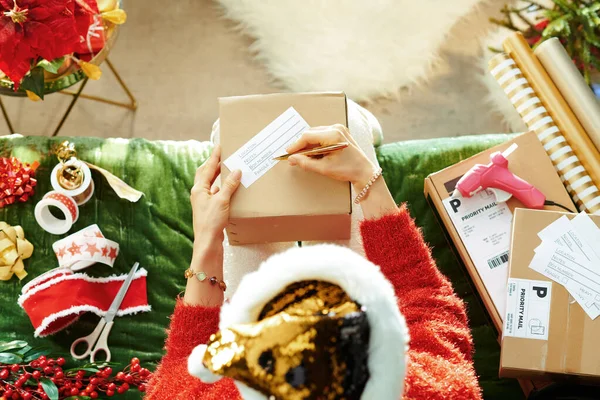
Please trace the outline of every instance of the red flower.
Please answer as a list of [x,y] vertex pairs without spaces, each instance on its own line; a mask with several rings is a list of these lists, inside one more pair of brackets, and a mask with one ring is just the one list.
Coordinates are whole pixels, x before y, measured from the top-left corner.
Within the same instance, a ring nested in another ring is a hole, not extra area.
[[79,41],[74,14],[74,0],[0,0],[0,68],[15,84],[16,89],[31,67],[31,63],[39,57],[50,60],[72,53]]
[[[543,32],[543,31],[547,26],[549,23],[549,19],[545,19],[535,24],[535,30],[538,32]],[[534,46],[541,38],[541,34],[539,34],[528,38],[527,41],[530,46]]]

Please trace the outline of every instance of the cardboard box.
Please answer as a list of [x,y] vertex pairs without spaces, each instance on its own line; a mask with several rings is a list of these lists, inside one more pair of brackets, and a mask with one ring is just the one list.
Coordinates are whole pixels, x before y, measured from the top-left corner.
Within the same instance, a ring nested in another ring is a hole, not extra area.
[[[576,381],[600,380],[600,349],[598,342],[600,335],[600,318],[593,320],[588,317],[580,305],[571,299],[568,292],[563,286],[552,281],[528,267],[534,255],[534,250],[541,242],[537,233],[563,215],[573,218],[576,214],[558,212],[519,209],[515,212],[513,224],[512,247],[509,269],[509,278],[551,282],[550,315],[548,327],[548,340],[543,340],[506,336],[502,338],[500,377],[522,377],[555,378],[567,375],[574,377]],[[600,216],[589,215],[596,224],[600,227]]]
[[[280,162],[248,188],[240,187],[232,199],[229,224],[227,231],[230,244],[239,244],[292,241],[316,241],[343,240],[350,238],[351,211],[351,192],[349,183],[334,180],[318,174],[291,167],[285,162]],[[343,92],[327,93],[277,94],[219,98],[222,159],[226,159],[277,117],[290,107],[294,107],[310,126],[324,126],[338,123],[347,126],[347,114],[346,97]],[[231,172],[222,164],[222,178]]]
[[[475,164],[489,164],[492,152],[503,151],[513,143],[517,143],[518,149],[508,157],[510,171],[533,185],[545,194],[546,198],[575,210],[573,203],[556,172],[549,158],[534,132],[528,132],[513,139],[427,177],[425,181],[425,194],[449,240],[462,260],[497,330],[501,333],[503,317],[495,305],[486,287],[487,282],[482,278],[458,233],[449,215],[444,208],[443,201],[449,197],[454,189],[457,181]],[[509,209],[514,213],[515,208],[523,207],[522,203],[513,197],[507,203]],[[508,275],[508,269],[505,264],[503,276],[498,278],[505,283]],[[556,207],[547,207],[552,210]]]

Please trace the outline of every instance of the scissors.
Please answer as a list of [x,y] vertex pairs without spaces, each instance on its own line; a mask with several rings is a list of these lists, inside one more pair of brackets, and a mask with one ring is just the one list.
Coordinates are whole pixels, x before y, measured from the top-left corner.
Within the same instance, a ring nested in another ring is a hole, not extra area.
[[[105,362],[109,362],[111,358],[111,353],[108,347],[107,339],[114,322],[114,318],[127,292],[139,265],[140,264],[136,262],[131,269],[118,292],[105,316],[101,318],[97,326],[90,335],[79,338],[72,343],[70,350],[72,357],[76,359],[82,359],[91,354],[90,361],[94,363],[97,352],[104,352],[106,356]],[[80,354],[76,354],[75,350],[76,346],[81,343],[85,343],[87,347],[84,353]]]

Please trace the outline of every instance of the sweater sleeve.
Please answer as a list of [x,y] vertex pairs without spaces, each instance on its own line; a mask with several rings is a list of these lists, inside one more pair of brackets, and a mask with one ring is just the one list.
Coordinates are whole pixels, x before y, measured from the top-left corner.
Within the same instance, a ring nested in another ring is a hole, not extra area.
[[481,393],[472,362],[473,345],[464,304],[454,292],[450,282],[437,268],[428,247],[406,208],[402,206],[398,213],[385,216],[381,219],[364,221],[361,226],[361,231],[366,255],[369,260],[380,266],[382,272],[393,285],[398,301],[399,308],[406,320],[411,335],[405,384],[405,399],[481,399]]
[[208,342],[210,335],[218,331],[219,313],[221,308],[215,307],[191,306],[178,299],[172,316],[165,347],[166,353],[153,375],[149,383],[145,399],[149,400],[176,399],[186,400],[191,399],[240,399],[239,393],[232,380],[228,378],[224,378],[213,384],[205,384],[197,378],[190,375],[187,368],[187,358],[196,346]]

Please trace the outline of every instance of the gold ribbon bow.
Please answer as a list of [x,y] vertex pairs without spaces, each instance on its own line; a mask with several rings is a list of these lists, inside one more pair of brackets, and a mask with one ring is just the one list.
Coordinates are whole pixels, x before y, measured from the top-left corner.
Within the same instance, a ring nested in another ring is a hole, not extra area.
[[34,249],[33,245],[25,239],[23,230],[21,226],[16,226],[12,227],[5,222],[0,222],[0,280],[7,281],[11,279],[14,273],[21,281],[27,274],[24,268],[23,260],[31,256]]

